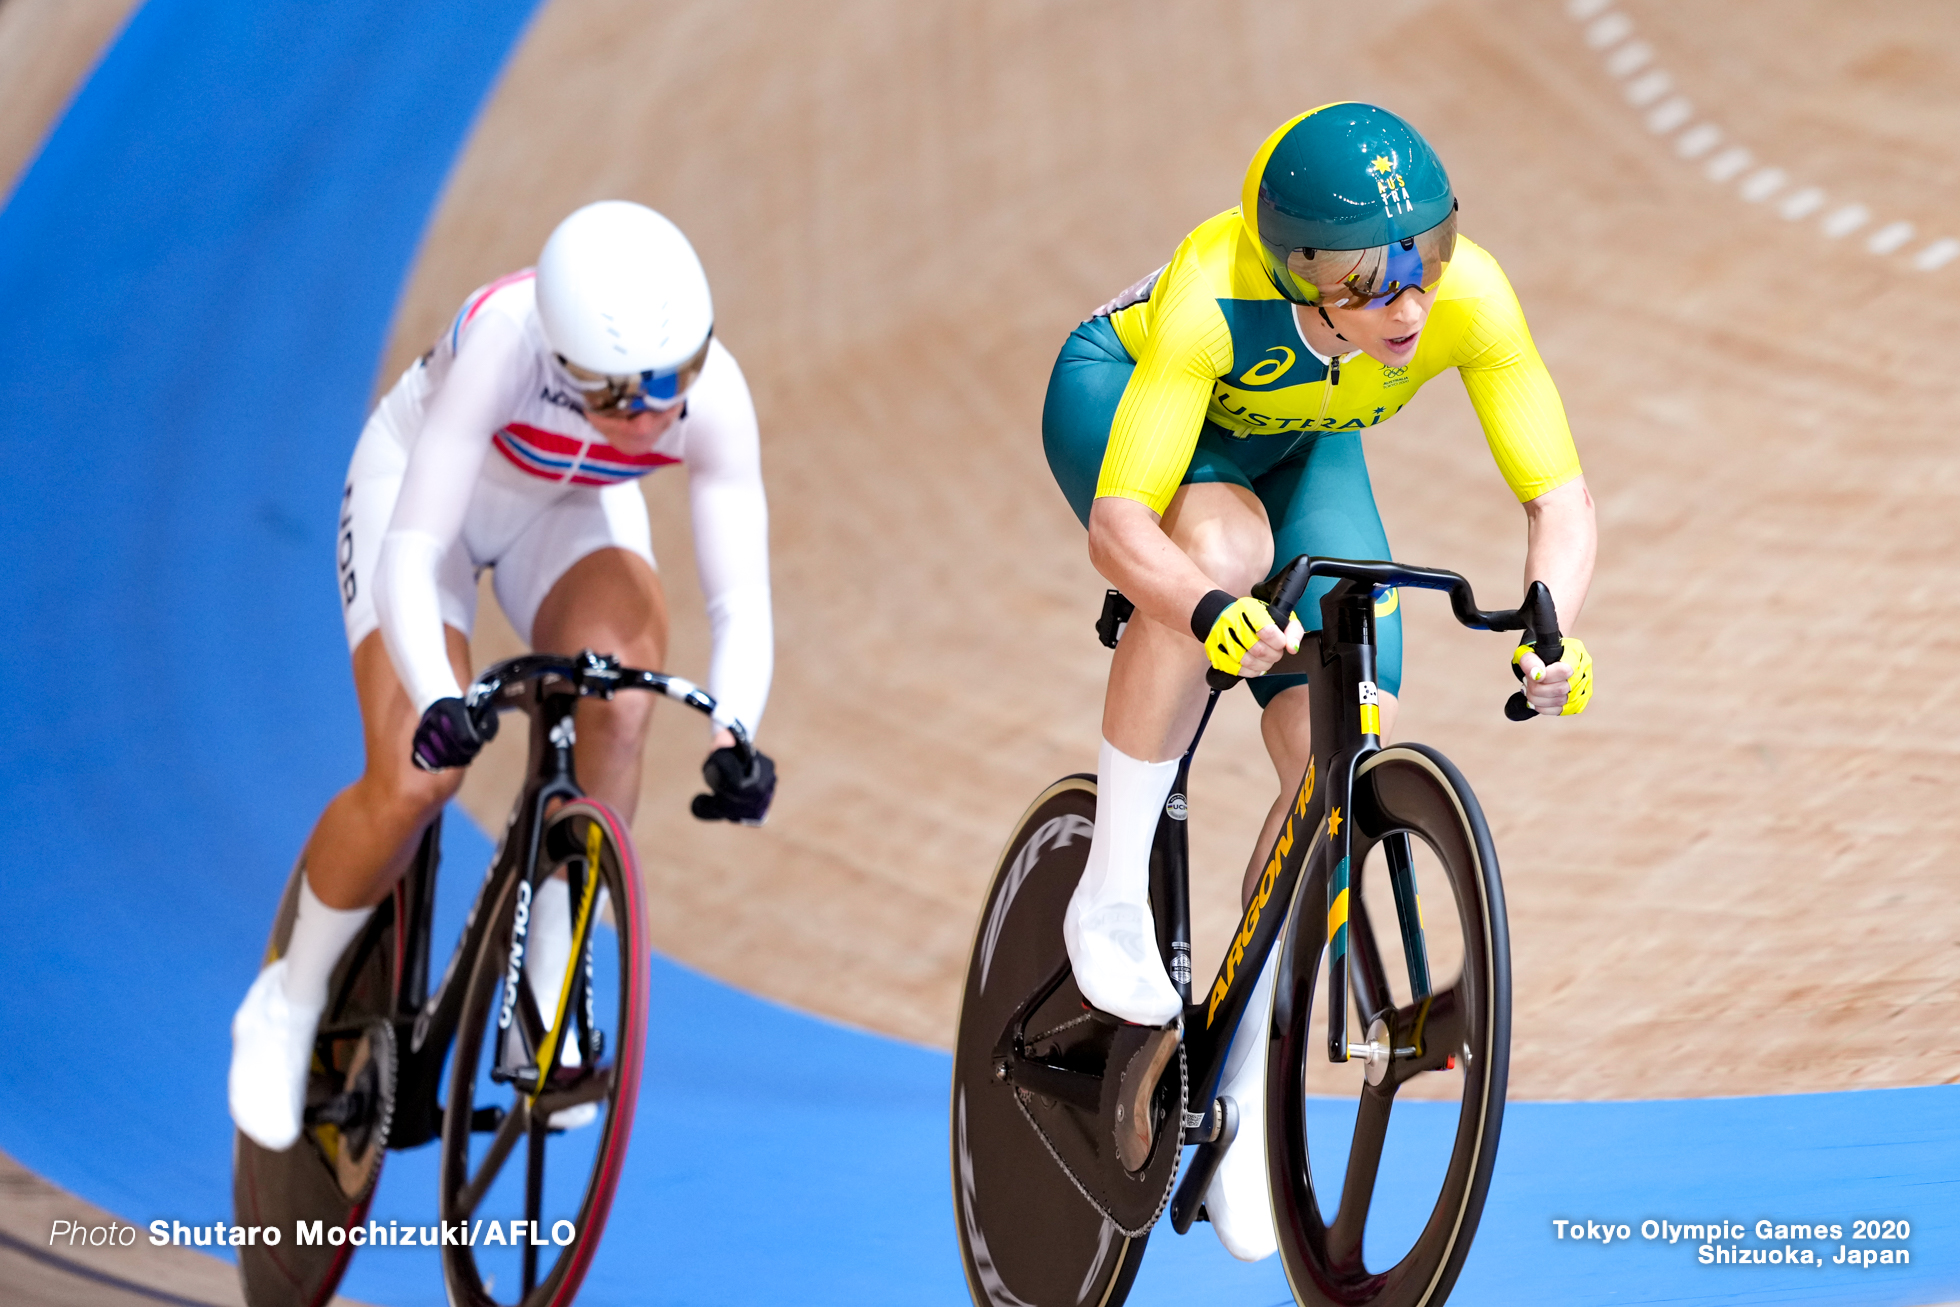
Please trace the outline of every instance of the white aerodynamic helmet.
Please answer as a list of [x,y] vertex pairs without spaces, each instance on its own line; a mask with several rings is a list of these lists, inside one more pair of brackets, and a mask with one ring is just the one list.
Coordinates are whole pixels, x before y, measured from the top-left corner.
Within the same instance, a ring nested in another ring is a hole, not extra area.
[[643,205],[615,200],[584,205],[562,221],[547,240],[536,266],[536,303],[545,338],[585,397],[588,409],[617,413],[665,409],[680,403],[705,361],[713,323],[712,303],[705,273],[689,241],[669,219]]

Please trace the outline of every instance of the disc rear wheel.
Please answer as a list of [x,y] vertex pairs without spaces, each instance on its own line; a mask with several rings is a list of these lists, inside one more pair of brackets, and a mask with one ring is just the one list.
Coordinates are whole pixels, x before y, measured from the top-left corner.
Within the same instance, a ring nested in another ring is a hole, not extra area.
[[[955,1050],[951,1137],[956,1221],[970,1293],[982,1307],[1115,1307],[1129,1292],[1151,1227],[1164,1207],[1181,1150],[1184,1063],[1173,1034],[1127,1025],[1089,1009],[1070,975],[1061,918],[1087,858],[1095,812],[1094,778],[1076,775],[1051,785],[1027,811],[1001,855],[970,958]],[[1141,1112],[1149,1129],[1135,1128]]]
[[[383,901],[335,967],[329,983],[329,1003],[320,1023],[307,1093],[308,1121],[297,1142],[281,1151],[266,1150],[241,1132],[234,1131],[233,1187],[235,1224],[277,1228],[285,1234],[278,1245],[248,1244],[237,1249],[245,1299],[255,1307],[315,1307],[331,1298],[354,1249],[345,1241],[301,1244],[295,1232],[301,1227],[346,1228],[363,1223],[385,1155],[396,1087],[396,1044],[393,1023],[398,895]],[[267,961],[284,954],[297,908],[300,867],[292,873],[275,920]]]

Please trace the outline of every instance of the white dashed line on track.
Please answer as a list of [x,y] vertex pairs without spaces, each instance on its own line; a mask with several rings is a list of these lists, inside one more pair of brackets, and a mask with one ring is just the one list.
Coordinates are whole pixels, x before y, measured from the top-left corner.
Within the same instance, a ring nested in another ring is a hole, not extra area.
[[1943,238],[1927,246],[1914,257],[1913,265],[1920,270],[1929,271],[1939,268],[1952,261],[1956,256],[1960,256],[1960,241],[1952,238]]
[[1627,99],[1638,108],[1649,105],[1672,89],[1672,77],[1663,70],[1653,69],[1641,75],[1628,84],[1626,91]]
[[1882,255],[1894,253],[1910,242],[1915,232],[1913,224],[1905,221],[1896,221],[1881,228],[1871,236],[1867,242],[1867,247],[1871,252]]
[[1836,209],[1824,218],[1821,225],[1825,235],[1833,239],[1841,239],[1864,225],[1870,216],[1870,210],[1861,204],[1850,204]]
[[1809,186],[1788,195],[1777,207],[1779,214],[1787,220],[1798,221],[1808,217],[1824,207],[1826,200],[1825,194],[1819,187]]
[[[1623,84],[1624,96],[1654,134],[1671,138],[1675,153],[1685,161],[1701,161],[1705,177],[1721,185],[1736,183],[1741,198],[1756,205],[1775,200],[1773,211],[1786,220],[1798,223],[1822,214],[1817,227],[1830,240],[1843,240],[1866,228],[1876,216],[1865,204],[1841,199],[1837,203],[1818,185],[1806,185],[1787,191],[1793,177],[1783,168],[1761,164],[1748,148],[1731,141],[1722,127],[1706,119],[1697,122],[1693,102],[1678,90],[1672,74],[1655,64],[1656,50],[1649,42],[1636,38],[1633,19],[1613,7],[1617,0],[1564,0],[1567,16],[1581,25],[1584,44],[1602,56],[1607,73]],[[1882,223],[1864,241],[1865,250],[1876,256],[1902,254],[1918,235],[1912,222],[1897,220]],[[1909,254],[1912,268],[1933,272],[1960,257],[1960,240],[1942,237]]]
[[1755,171],[1745,180],[1740,188],[1740,193],[1746,201],[1760,203],[1774,195],[1788,180],[1788,175],[1781,168],[1767,167]]
[[1664,135],[1672,132],[1690,120],[1694,113],[1692,105],[1685,97],[1678,95],[1663,101],[1647,113],[1646,120],[1648,127],[1656,133]]

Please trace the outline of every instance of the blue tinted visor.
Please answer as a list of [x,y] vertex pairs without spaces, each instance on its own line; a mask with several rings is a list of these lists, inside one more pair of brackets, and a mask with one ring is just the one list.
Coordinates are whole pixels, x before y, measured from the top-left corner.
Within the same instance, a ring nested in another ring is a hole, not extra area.
[[1409,289],[1433,290],[1453,254],[1456,235],[1456,215],[1453,211],[1443,222],[1418,235],[1391,244],[1358,250],[1291,249],[1272,271],[1281,292],[1296,303],[1336,307],[1359,308],[1383,305]]
[[596,373],[578,366],[559,356],[557,360],[581,395],[588,413],[628,415],[644,411],[664,411],[681,404],[704,367],[712,335],[712,330],[696,352],[676,368],[644,371],[637,374],[618,376]]

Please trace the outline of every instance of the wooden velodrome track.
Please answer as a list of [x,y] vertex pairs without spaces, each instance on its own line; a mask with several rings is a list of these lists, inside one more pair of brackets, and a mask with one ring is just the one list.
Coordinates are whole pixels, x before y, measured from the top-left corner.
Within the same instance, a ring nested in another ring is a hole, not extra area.
[[[1524,1098],[1704,1096],[1932,1084],[1960,1078],[1960,917],[1949,875],[1959,841],[1960,460],[1951,451],[1958,264],[1916,272],[1912,255],[1960,225],[1960,12],[1930,0],[1876,7],[1838,0],[1620,6],[1675,87],[1639,109],[1561,0],[1178,5],[641,4],[551,0],[507,69],[433,219],[376,384],[387,385],[477,283],[529,261],[558,216],[590,198],[634,197],[672,215],[697,243],[715,285],[719,332],[743,363],[761,410],[773,520],[779,671],[763,738],[783,769],[777,812],[763,831],[702,827],[684,815],[703,741],[678,713],[655,730],[639,824],[661,949],[743,988],[918,1042],[948,1045],[975,911],[1004,831],[1043,782],[1093,764],[1106,655],[1089,630],[1102,586],[1039,455],[1038,414],[1049,361],[1076,319],[1165,258],[1186,229],[1235,201],[1243,163],[1266,131],[1299,108],[1341,97],[1388,103],[1435,140],[1462,195],[1464,228],[1507,267],[1566,402],[1601,516],[1601,568],[1581,630],[1600,662],[1599,696],[1582,721],[1510,726],[1496,711],[1510,684],[1502,642],[1455,629],[1438,602],[1411,596],[1403,736],[1443,746],[1478,786],[1505,860],[1517,974],[1513,1095]],[[1464,570],[1492,605],[1516,590],[1524,533],[1458,386],[1446,378],[1368,442],[1379,502],[1398,558]],[[128,4],[0,2],[0,184],[10,184]],[[1272,794],[1248,696],[1234,696],[1193,782],[1199,972],[1216,963],[1249,831]],[[674,613],[673,670],[703,672],[707,637],[689,554],[682,474],[645,482]],[[0,1222],[21,1237],[79,1205],[15,1170],[0,1178]],[[514,784],[517,740],[505,738],[472,773],[464,801],[493,826]],[[1705,172],[1732,139],[1792,180],[1760,203]],[[1676,91],[1725,138],[1691,161],[1645,117]],[[152,1281],[212,1302],[236,1299],[226,1267],[159,1256]],[[25,1301],[106,1301],[0,1246]],[[484,664],[516,649],[490,604],[475,649]],[[1817,213],[1786,220],[1776,206],[1809,182],[1829,193]],[[1867,238],[1894,219],[1917,229],[1898,253],[1870,254]],[[1819,221],[1854,201],[1874,217],[1837,239]]]

